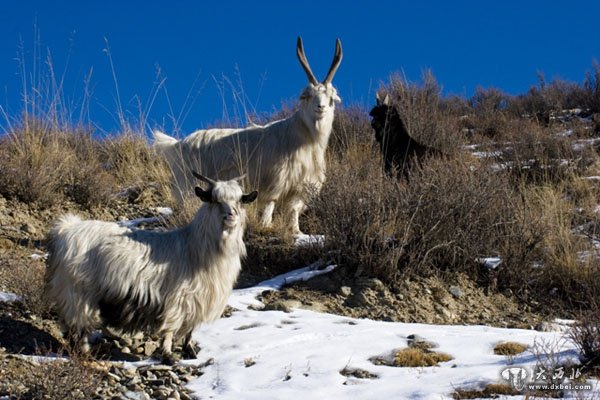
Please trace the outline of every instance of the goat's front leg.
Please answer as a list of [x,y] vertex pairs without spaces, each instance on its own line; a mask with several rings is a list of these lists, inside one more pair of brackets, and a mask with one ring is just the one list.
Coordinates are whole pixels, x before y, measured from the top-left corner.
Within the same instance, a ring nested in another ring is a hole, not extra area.
[[192,339],[192,332],[189,332],[185,337],[184,339],[182,352],[184,357],[187,359],[196,359],[197,357],[197,351],[198,347],[194,341]]
[[299,217],[305,207],[305,205],[303,201],[299,199],[296,199],[291,201],[290,205],[288,210],[289,226],[291,233],[296,235],[303,234],[299,227]]
[[262,227],[268,228],[271,227],[272,223],[274,209],[275,205],[275,200],[270,200],[272,201],[268,201],[263,211],[261,218],[261,223]]
[[73,349],[77,349],[83,354],[89,354],[91,350],[90,339],[89,341],[90,332],[85,329],[69,329],[67,333],[67,337],[69,342]]
[[165,364],[169,365],[173,365],[177,360],[174,356],[172,352],[173,338],[173,332],[170,331],[165,333],[163,339],[161,349],[162,357]]

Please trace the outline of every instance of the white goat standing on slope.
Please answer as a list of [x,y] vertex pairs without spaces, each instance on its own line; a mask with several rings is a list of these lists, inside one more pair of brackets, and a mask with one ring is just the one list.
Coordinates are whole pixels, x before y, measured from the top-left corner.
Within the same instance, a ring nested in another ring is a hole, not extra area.
[[247,254],[243,239],[246,217],[242,204],[254,201],[258,193],[243,194],[237,181],[217,182],[194,173],[195,176],[208,184],[208,189],[195,188],[196,194],[204,203],[191,223],[179,229],[167,232],[132,230],[115,223],[92,220],[84,221],[73,215],[65,215],[57,221],[49,233],[49,253],[46,291],[68,330],[77,337],[84,351],[89,351],[88,337],[92,330],[107,326],[127,332],[145,331],[163,337],[162,352],[167,362],[172,361],[172,338],[184,338],[184,353],[193,357],[195,353],[191,340],[192,331],[198,324],[210,322],[220,317],[241,268],[240,258]]
[[325,154],[331,132],[336,102],[341,100],[331,82],[342,60],[341,42],[337,38],[334,59],[326,77],[320,84],[312,72],[305,56],[302,41],[299,36],[297,43],[297,55],[310,83],[301,93],[299,109],[290,117],[261,126],[253,126],[243,129],[213,129],[196,131],[182,140],[178,140],[158,131],[154,132],[154,146],[167,160],[174,174],[174,193],[181,203],[182,195],[190,191],[189,170],[198,170],[205,174],[224,179],[247,172],[249,180],[259,191],[258,204],[263,209],[261,224],[266,227],[271,226],[275,204],[279,203],[288,214],[289,228],[292,233],[300,234],[298,218],[304,208],[307,195],[310,190],[318,192],[325,181]]

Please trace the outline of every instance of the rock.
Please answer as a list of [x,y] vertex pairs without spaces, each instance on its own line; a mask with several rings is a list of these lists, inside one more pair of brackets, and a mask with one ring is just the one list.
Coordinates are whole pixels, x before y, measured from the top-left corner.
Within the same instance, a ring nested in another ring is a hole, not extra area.
[[24,223],[20,228],[20,230],[26,233],[31,235],[35,235],[37,232],[36,228],[30,223]]
[[347,298],[345,302],[344,301],[344,305],[351,307],[362,307],[370,305],[370,301],[365,291],[361,291]]
[[427,340],[423,337],[417,334],[411,334],[407,336],[407,339],[411,341],[423,341]]
[[448,290],[456,299],[457,297],[457,299],[462,297],[464,293],[463,292],[458,286],[451,286]]
[[368,288],[377,291],[381,291],[385,289],[385,286],[382,281],[376,278],[359,278],[361,279],[357,279],[356,285],[362,288]]
[[382,317],[383,322],[384,321],[393,322],[401,322],[400,318],[397,316],[393,314],[387,314]]
[[[137,400],[145,400],[150,398],[147,394],[143,392],[138,392],[128,391],[123,394],[124,395],[126,399]],[[116,397],[119,398],[120,400],[120,397]]]
[[302,308],[302,303],[297,300],[288,300],[282,299],[268,304],[261,310],[266,311],[274,310],[277,311],[282,311],[288,313],[292,312],[293,308]]
[[322,303],[318,301],[306,301],[305,304],[301,304],[300,308],[310,310],[317,312],[325,312],[327,311],[327,307]]
[[352,293],[352,291],[350,287],[348,286],[344,286],[340,287],[338,292],[341,296],[346,297],[350,296]]
[[137,372],[135,368],[126,368],[122,370],[121,369],[121,373],[124,377],[129,378],[133,378],[138,377]]
[[410,334],[412,335],[407,336],[407,343],[409,347],[414,348],[418,348],[423,350],[427,350],[438,347],[438,344],[427,340],[423,337],[419,335],[415,334]]
[[335,293],[339,287],[337,282],[326,275],[321,275],[307,281],[303,282],[303,284],[310,288],[314,290],[320,291],[328,293]]
[[144,338],[144,333],[142,332],[137,332],[131,336],[131,339],[136,340],[143,340]]
[[159,346],[158,343],[151,341],[147,341],[143,346],[143,354],[149,357],[150,356],[154,353]]
[[15,246],[14,243],[10,240],[6,238],[0,238],[0,249],[10,249],[14,247]]
[[542,332],[561,332],[565,329],[560,325],[556,323],[545,321],[541,322],[535,326],[535,330]]
[[192,397],[187,394],[188,393],[183,392],[181,394],[180,392],[181,399],[184,400],[193,400]]

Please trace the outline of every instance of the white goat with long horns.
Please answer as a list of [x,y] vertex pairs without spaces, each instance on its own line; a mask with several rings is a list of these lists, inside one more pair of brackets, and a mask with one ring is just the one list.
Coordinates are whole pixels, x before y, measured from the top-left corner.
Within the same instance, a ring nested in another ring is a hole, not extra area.
[[182,140],[178,140],[158,131],[154,131],[154,148],[168,160],[174,176],[174,194],[181,202],[184,194],[191,192],[192,183],[189,178],[189,170],[197,170],[204,174],[224,179],[246,172],[250,183],[259,190],[258,203],[262,209],[261,224],[266,227],[271,226],[276,203],[287,213],[288,228],[294,234],[300,233],[299,216],[304,208],[307,196],[311,191],[317,194],[325,180],[325,154],[332,128],[335,106],[341,100],[332,84],[333,78],[342,60],[341,40],[337,39],[335,52],[331,66],[324,80],[320,83],[312,72],[305,55],[302,41],[299,36],[296,50],[299,61],[310,83],[301,93],[298,110],[288,118],[272,122],[262,126],[253,126],[243,129],[213,129],[196,131]]
[[46,281],[46,293],[58,312],[67,330],[77,338],[84,352],[89,350],[88,337],[92,330],[107,327],[117,328],[125,332],[145,331],[163,337],[162,354],[166,361],[172,361],[172,343],[174,338],[184,338],[184,353],[193,357],[195,353],[191,340],[192,330],[201,323],[208,323],[220,317],[240,271],[242,258],[247,254],[243,239],[246,216],[242,204],[254,201],[258,192],[244,194],[237,180],[215,181],[195,173],[195,177],[209,184],[207,189],[195,188],[196,194],[204,203],[190,224],[179,229],[167,232],[133,230],[115,223],[93,220],[85,221],[74,215],[69,214],[60,218],[49,232],[48,241],[49,254]]

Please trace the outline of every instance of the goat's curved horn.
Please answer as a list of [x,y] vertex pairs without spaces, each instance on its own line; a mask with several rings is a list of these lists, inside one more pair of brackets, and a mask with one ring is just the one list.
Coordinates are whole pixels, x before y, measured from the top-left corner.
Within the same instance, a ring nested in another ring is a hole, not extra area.
[[326,85],[331,83],[336,72],[341,62],[343,57],[343,53],[341,45],[341,40],[338,38],[336,41],[336,47],[334,57],[331,66],[327,75],[323,82]]
[[231,179],[231,180],[240,181],[241,181],[246,178],[247,174],[246,173],[242,175]]
[[315,77],[309,65],[305,55],[302,41],[301,37],[298,37],[297,42],[297,47],[296,52],[300,63],[305,72],[310,83],[314,85],[318,85],[318,81]]
[[215,181],[198,173],[194,171],[192,171],[192,174],[198,179],[210,185],[210,187],[214,187],[216,183]]

